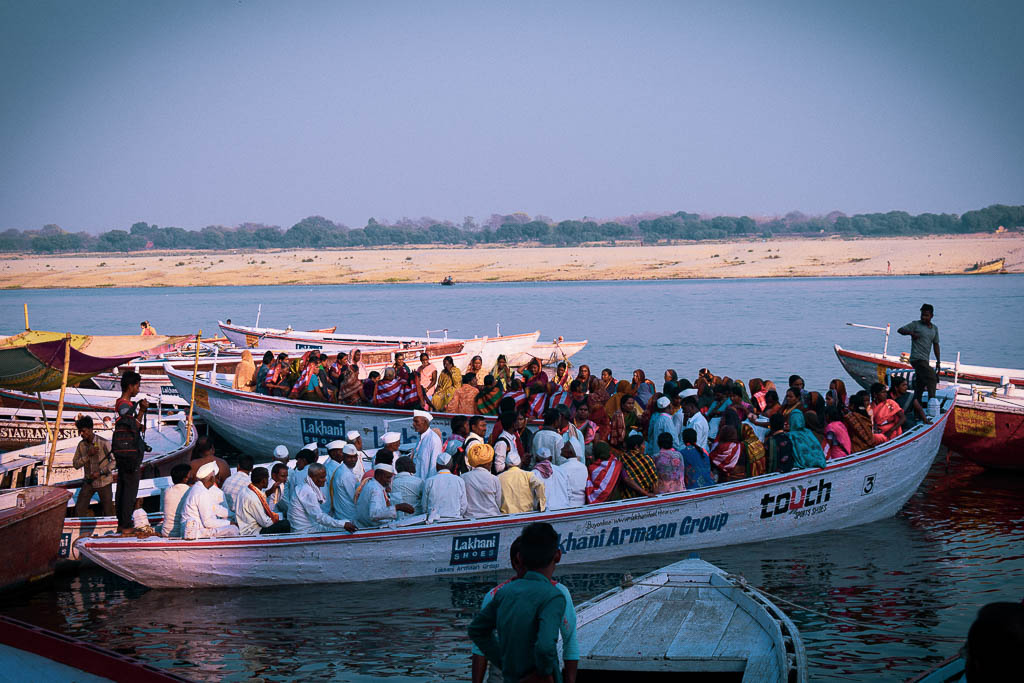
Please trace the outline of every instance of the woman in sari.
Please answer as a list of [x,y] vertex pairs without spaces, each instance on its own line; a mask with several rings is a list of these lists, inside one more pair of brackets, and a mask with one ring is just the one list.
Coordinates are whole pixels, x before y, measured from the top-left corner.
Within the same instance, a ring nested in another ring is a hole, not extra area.
[[585,394],[589,394],[594,388],[592,385],[596,384],[595,380],[596,378],[592,376],[588,365],[580,365],[576,379],[581,383],[582,390]]
[[847,390],[843,380],[837,378],[832,380],[829,385],[829,391],[836,391],[836,399],[841,412],[845,412],[848,408],[848,399]]
[[842,416],[838,406],[833,406],[826,409],[826,422],[825,433],[826,449],[825,453],[828,460],[844,457],[853,452],[852,445],[848,429],[842,420]]
[[498,410],[498,406],[502,397],[502,391],[498,386],[493,376],[489,375],[484,378],[484,386],[480,389],[476,398],[476,410],[478,414],[492,416],[497,415]]
[[607,368],[602,370],[599,381],[600,385],[610,397],[614,393],[617,382],[614,378],[611,370]]
[[361,361],[361,350],[357,348],[357,349],[352,350],[349,361],[349,367],[354,368],[356,376],[360,375],[360,370],[359,365]]
[[537,385],[541,385],[546,393],[548,382],[547,374],[542,370],[540,361],[534,357],[522,372],[524,379],[523,387],[529,392],[530,386]]
[[633,380],[631,386],[633,394],[642,410],[646,410],[651,400],[656,392],[656,388],[653,382],[646,378],[644,371],[641,369],[636,369],[633,374]]
[[235,390],[246,392],[252,392],[255,388],[255,383],[256,369],[251,352],[247,349],[241,353],[241,359],[236,367],[232,385]]
[[749,380],[749,390],[751,394],[752,403],[756,408],[759,413],[764,410],[766,406],[765,401],[765,396],[767,389],[765,388],[763,380],[759,378],[753,378]]
[[747,423],[743,423],[741,430],[741,437],[744,450],[743,456],[746,475],[749,477],[755,477],[765,473],[767,468],[766,453],[763,442],[758,438],[752,426]]
[[643,437],[637,433],[627,438],[619,458],[623,467],[621,478],[620,494],[623,499],[636,498],[643,496],[653,496],[658,482],[658,471],[653,459],[645,453]]
[[761,413],[763,417],[769,417],[782,410],[782,406],[780,402],[777,393],[774,389],[768,389],[764,394],[765,406]]
[[507,392],[511,386],[512,380],[512,372],[508,365],[506,355],[502,354],[497,357],[496,362],[488,375],[494,378],[496,384],[503,393]]
[[793,411],[802,409],[802,404],[800,396],[795,389],[790,388],[786,391],[784,403],[782,405],[782,409],[783,415],[789,416]]
[[876,383],[871,386],[872,406],[872,416],[874,427],[874,437],[875,443],[883,443],[901,434],[905,418],[903,411],[897,402],[890,398],[886,386],[880,383]]
[[586,503],[591,504],[600,503],[612,500],[617,500],[619,496],[619,482],[623,468],[621,461],[612,453],[608,443],[604,442],[597,442],[594,446],[593,454],[594,462],[588,466],[589,476],[586,488]]
[[477,413],[477,404],[476,400],[479,394],[479,390],[473,383],[476,377],[471,373],[468,372],[455,383],[453,394],[446,408],[446,412],[458,414],[472,415]]
[[435,410],[445,412],[455,393],[456,389],[462,385],[462,376],[461,372],[455,365],[451,356],[446,356],[443,360],[443,369],[439,374],[436,388],[432,398],[431,402]]
[[803,411],[795,408],[789,415],[788,426],[789,437],[793,447],[794,463],[793,469],[803,469],[813,467],[824,467],[826,460],[818,438],[806,427]]
[[826,441],[825,439],[824,428],[818,418],[818,413],[812,410],[805,410],[804,413],[805,424],[807,428],[817,439],[824,451]]
[[556,391],[560,390],[568,392],[572,381],[572,377],[567,364],[565,361],[557,363],[554,379],[552,381]]
[[359,403],[362,394],[363,386],[358,376],[358,370],[351,365],[347,365],[342,371],[339,390],[338,391],[338,403],[349,405],[354,405]]
[[642,414],[638,409],[635,399],[632,395],[626,394],[619,403],[619,409],[614,412],[610,418],[610,428],[608,442],[617,448],[621,449],[631,430],[638,428],[640,418]]
[[718,482],[737,480],[745,478],[746,473],[741,460],[743,447],[735,428],[729,425],[722,425],[719,430],[717,440],[714,447],[709,455],[710,462],[718,473]]
[[841,417],[847,428],[851,443],[852,452],[858,452],[872,447],[875,443],[872,427],[871,418],[866,409],[867,392],[861,391],[850,397],[850,410]]
[[610,398],[602,385],[595,385],[594,391],[587,395],[587,402],[590,418],[594,423],[596,427],[596,433],[595,438],[599,440],[607,440],[610,429],[610,419],[606,409],[606,405]]
[[[471,360],[466,372],[464,373],[463,380],[463,384],[471,384],[478,387],[482,387],[484,379],[482,357],[476,354]],[[466,377],[472,373],[473,375],[473,381],[468,383]]]
[[685,478],[685,462],[681,453],[673,448],[673,439],[671,434],[664,432],[658,436],[658,450],[653,459],[657,473],[657,481],[654,488],[656,494],[686,491]]

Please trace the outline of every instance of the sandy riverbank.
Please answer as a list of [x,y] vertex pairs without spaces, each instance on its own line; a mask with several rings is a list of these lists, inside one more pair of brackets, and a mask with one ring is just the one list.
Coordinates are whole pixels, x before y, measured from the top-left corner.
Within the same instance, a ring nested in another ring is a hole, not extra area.
[[287,284],[330,284],[408,282],[437,282],[449,274],[458,282],[714,278],[885,275],[890,264],[892,274],[959,273],[976,263],[1005,257],[1008,272],[1024,272],[1024,235],[974,236],[859,239],[782,239],[661,246],[632,246],[565,248],[530,247],[333,249],[230,252],[149,252],[125,255],[95,254],[65,256],[11,256],[0,259],[0,288],[57,288]]

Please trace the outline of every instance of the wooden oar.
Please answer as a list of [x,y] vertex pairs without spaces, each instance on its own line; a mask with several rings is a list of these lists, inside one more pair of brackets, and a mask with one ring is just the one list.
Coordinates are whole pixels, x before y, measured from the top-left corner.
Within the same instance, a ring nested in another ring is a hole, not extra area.
[[51,440],[51,448],[47,463],[46,479],[45,483],[48,485],[51,477],[52,467],[56,452],[60,426],[64,404],[65,393],[67,382],[69,369],[71,342],[71,337],[70,333],[66,333],[65,340],[65,350],[61,388],[59,398],[56,419],[54,425],[53,437]]
[[198,370],[199,355],[202,330],[200,329],[196,338],[196,348],[193,377],[191,385],[191,392],[186,430],[186,438],[190,435],[193,419],[193,413],[195,398],[195,394]]

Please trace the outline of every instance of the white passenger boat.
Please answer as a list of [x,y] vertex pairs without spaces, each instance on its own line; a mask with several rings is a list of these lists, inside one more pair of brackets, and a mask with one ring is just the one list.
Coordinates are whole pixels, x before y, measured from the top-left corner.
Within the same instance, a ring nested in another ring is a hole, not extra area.
[[[846,350],[837,344],[834,350],[840,362],[850,375],[866,390],[874,382],[886,383],[886,373],[912,370],[908,357],[879,353]],[[1008,385],[1024,388],[1024,370],[1017,368],[1004,368],[962,364],[946,361],[940,363],[939,379],[951,382],[991,387],[998,387]]]
[[[116,401],[121,395],[119,379],[116,390],[109,390],[72,387],[65,388],[64,407],[65,414],[90,413],[106,413],[113,414]],[[15,410],[26,409],[30,410],[41,409],[47,411],[51,420],[55,416],[60,394],[59,390],[46,391],[38,393],[28,393],[0,388],[0,405]],[[151,392],[141,391],[137,399],[145,398],[149,403],[152,410],[160,409],[161,414],[167,415],[187,410],[188,402],[175,395],[169,395],[165,392]]]
[[467,342],[481,339],[485,341],[480,351],[471,355],[481,355],[485,370],[490,371],[499,355],[505,355],[507,359],[529,352],[539,339],[540,331],[522,334],[458,339],[405,336],[394,335],[390,336],[337,333],[327,334],[259,327],[251,327],[219,322],[220,328],[228,339],[238,348],[313,350],[325,349],[346,350],[350,348],[371,349],[375,346],[386,347],[419,347],[460,341]]
[[[324,444],[335,439],[344,439],[348,430],[359,430],[366,449],[383,446],[381,438],[386,431],[401,432],[403,444],[415,441],[419,437],[411,427],[412,411],[364,406],[343,405],[278,397],[233,390],[229,378],[213,382],[203,377],[197,379],[194,412],[234,446],[258,458],[270,458],[275,447],[282,443],[293,452],[314,440]],[[167,375],[181,395],[191,395],[192,371],[168,366]],[[432,427],[438,428],[445,437],[450,433],[451,414],[435,413]],[[495,418],[487,417],[488,424],[493,425]]]
[[550,522],[560,535],[563,565],[768,540],[837,529],[893,517],[920,485],[937,453],[949,411],[944,411],[934,423],[915,427],[894,440],[871,449],[829,462],[825,468],[771,474],[696,490],[540,513],[527,513],[472,520],[367,529],[350,534],[344,532],[197,540],[85,538],[77,542],[78,553],[118,575],[155,588],[275,585],[301,575],[306,583],[348,582],[494,571],[504,566],[510,544],[531,521]]
[[732,675],[731,680],[761,683],[800,683],[807,680],[807,660],[802,640],[794,623],[770,600],[739,577],[731,576],[717,567],[700,559],[686,559],[662,568],[577,606],[577,636],[580,648],[579,673],[580,680],[614,676],[620,678],[631,673],[663,675],[674,673],[697,675]]
[[537,342],[527,351],[517,356],[507,358],[508,363],[513,366],[520,366],[525,365],[535,358],[541,361],[544,366],[556,365],[561,362],[566,361],[584,348],[588,342],[587,340],[577,341],[565,341],[558,339],[549,343],[543,342]]

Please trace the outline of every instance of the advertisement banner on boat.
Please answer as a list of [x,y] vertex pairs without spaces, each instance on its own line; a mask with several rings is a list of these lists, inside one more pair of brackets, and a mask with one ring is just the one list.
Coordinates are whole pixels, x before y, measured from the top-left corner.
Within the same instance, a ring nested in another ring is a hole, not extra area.
[[[831,495],[832,483],[822,477],[818,482],[807,487],[800,485],[776,493],[766,492],[761,499],[760,519],[763,520],[786,514],[792,514],[798,519],[823,513],[827,510],[828,505]],[[864,488],[866,494],[874,487],[873,474],[870,481],[865,480]]]
[[497,561],[500,533],[477,534],[466,536],[457,536],[453,538],[451,555],[449,565],[453,566]]
[[571,531],[560,538],[559,546],[563,553],[611,547],[637,543],[651,543],[683,536],[721,531],[727,524],[729,517],[727,512],[701,516],[683,515],[663,510],[648,510],[598,522],[586,521],[584,534],[578,535]]
[[315,442],[319,445],[321,451],[326,452],[326,444],[336,440],[344,440],[346,433],[346,421],[342,419],[308,418],[300,418],[301,433],[304,444]]
[[996,431],[995,413],[990,411],[982,411],[956,406],[953,417],[955,432],[973,436],[995,438]]

